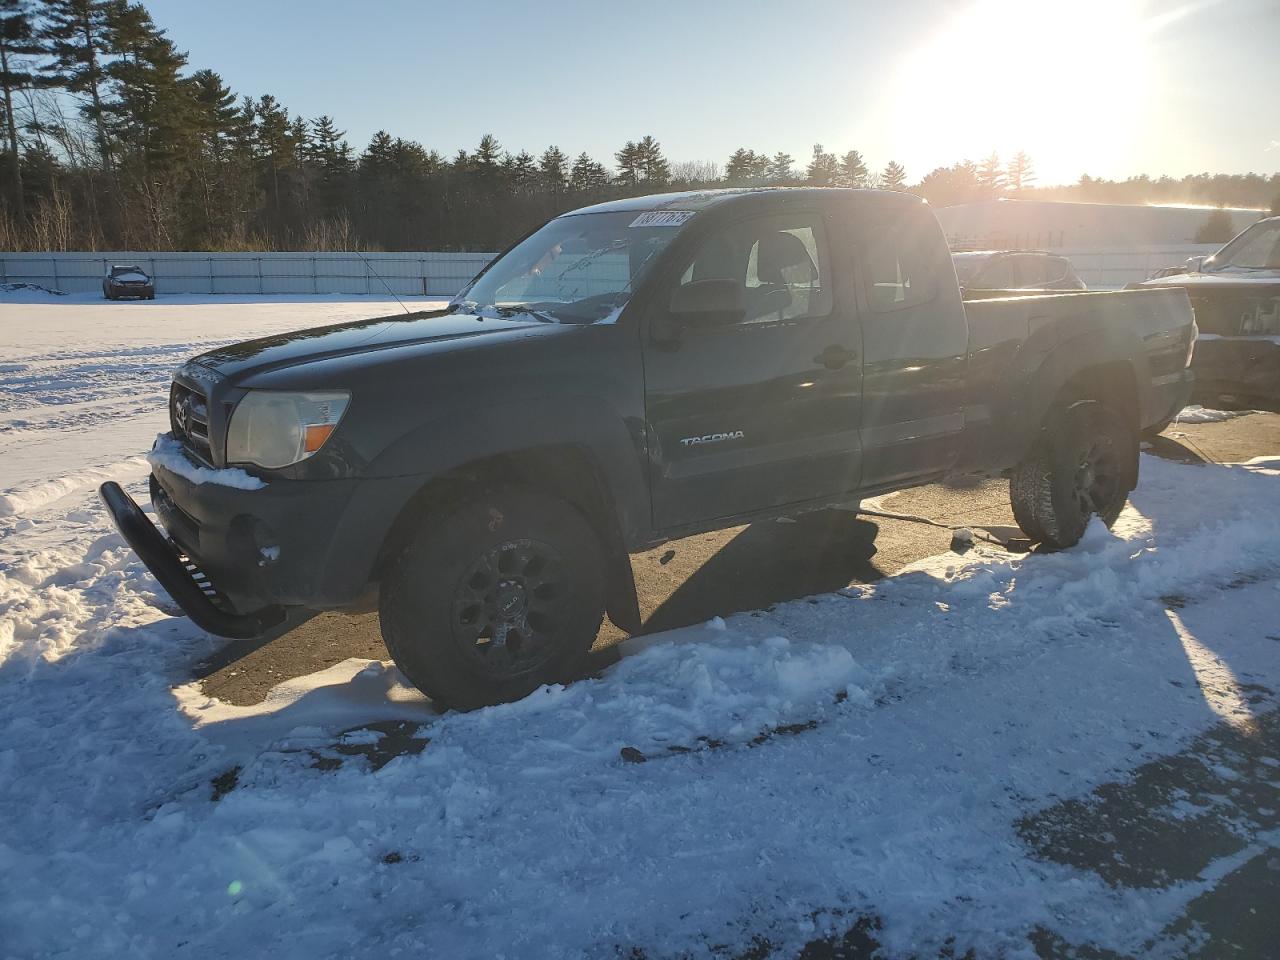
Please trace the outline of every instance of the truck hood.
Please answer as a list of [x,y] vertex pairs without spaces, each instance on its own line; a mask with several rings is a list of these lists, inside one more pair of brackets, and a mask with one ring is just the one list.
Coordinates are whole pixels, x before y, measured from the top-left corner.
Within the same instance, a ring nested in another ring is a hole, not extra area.
[[389,349],[404,345],[467,340],[482,337],[508,338],[532,327],[547,326],[536,320],[482,318],[471,314],[437,311],[371,319],[302,330],[229,345],[197,356],[184,366],[183,373],[194,379],[205,379],[201,371],[213,371],[218,379],[234,380],[244,376],[316,361]]
[[1274,270],[1231,273],[1220,272],[1181,274],[1144,281],[1140,286],[1147,287],[1184,287],[1192,296],[1196,291],[1225,290],[1236,290],[1252,292],[1265,287],[1280,287],[1280,271]]

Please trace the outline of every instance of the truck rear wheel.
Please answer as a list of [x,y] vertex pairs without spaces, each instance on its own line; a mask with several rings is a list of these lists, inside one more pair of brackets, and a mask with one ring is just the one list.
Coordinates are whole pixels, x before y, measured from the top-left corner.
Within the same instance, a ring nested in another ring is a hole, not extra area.
[[392,562],[382,584],[380,606],[381,631],[391,656],[408,679],[437,703],[464,710],[522,698],[542,684],[571,679],[589,651],[603,619],[605,600],[603,555],[594,530],[582,514],[566,502],[518,487],[499,487],[427,518],[406,548]]
[[1015,470],[1010,481],[1010,496],[1015,519],[1031,541],[1057,548],[1071,547],[1081,539],[1091,517],[1098,515],[1109,528],[1118,517],[1136,480],[1137,442],[1135,432],[1115,410],[1099,402],[1083,401],[1055,410],[1031,454]]

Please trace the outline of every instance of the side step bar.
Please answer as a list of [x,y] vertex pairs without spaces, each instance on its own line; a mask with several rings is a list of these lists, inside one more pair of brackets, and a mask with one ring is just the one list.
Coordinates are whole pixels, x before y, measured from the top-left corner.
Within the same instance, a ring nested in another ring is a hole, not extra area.
[[98,493],[119,532],[169,595],[195,624],[211,634],[234,639],[252,639],[262,635],[285,620],[286,608],[274,605],[246,614],[229,613],[214,605],[205,591],[208,581],[198,582],[187,568],[174,546],[147,517],[132,498],[113,480],[100,485]]

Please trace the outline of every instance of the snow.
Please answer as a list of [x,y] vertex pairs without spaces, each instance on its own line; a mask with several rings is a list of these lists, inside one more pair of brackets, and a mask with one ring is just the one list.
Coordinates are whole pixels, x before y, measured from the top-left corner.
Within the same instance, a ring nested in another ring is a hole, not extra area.
[[210,484],[249,491],[266,488],[266,482],[238,468],[210,468],[194,462],[186,456],[182,444],[167,434],[159,434],[146,458],[149,465],[161,467],[197,485]]
[[[889,954],[935,955],[951,936],[955,955],[1032,957],[1026,933],[1041,924],[1071,941],[1136,953],[1242,856],[1216,861],[1199,879],[1151,888],[1112,886],[1095,873],[1038,858],[1016,831],[1019,819],[1174,752],[1217,723],[1244,724],[1274,704],[1280,678],[1274,637],[1280,597],[1280,457],[1233,465],[1183,465],[1143,456],[1141,485],[1112,532],[1095,523],[1075,550],[1014,556],[984,547],[928,559],[887,580],[623,643],[623,659],[597,678],[543,689],[521,702],[466,714],[439,714],[389,665],[355,659],[278,686],[262,705],[238,708],[203,695],[190,668],[222,646],[181,617],[110,525],[81,471],[116,475],[144,501],[145,446],[163,412],[166,370],[205,344],[386,308],[332,303],[203,305],[106,325],[76,306],[0,307],[5,363],[25,368],[0,374],[0,454],[12,509],[0,519],[0,936],[0,956],[515,957],[731,955],[765,936],[782,956],[869,913]],[[353,750],[377,749],[388,737],[364,724],[407,721],[428,743],[375,769]],[[341,747],[337,769],[317,769],[317,757]],[[1168,816],[1190,815],[1175,797]]]
[[1219,422],[1247,415],[1253,411],[1248,410],[1240,411],[1226,411],[1207,408],[1196,404],[1192,404],[1182,409],[1174,421],[1179,424],[1210,423]]

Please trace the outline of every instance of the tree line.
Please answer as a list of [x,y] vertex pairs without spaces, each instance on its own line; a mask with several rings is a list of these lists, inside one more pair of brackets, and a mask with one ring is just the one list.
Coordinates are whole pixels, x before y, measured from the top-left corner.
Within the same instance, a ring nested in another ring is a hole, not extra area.
[[1280,175],[1210,176],[1109,181],[1088,178],[1066,187],[1037,187],[1032,159],[1020,152],[1005,163],[996,155],[930,171],[914,182],[895,160],[873,170],[858,151],[830,152],[820,144],[801,162],[787,153],[738,148],[724,162],[672,162],[651,134],[626,142],[605,164],[583,152],[572,157],[553,144],[537,154],[505,149],[492,134],[450,156],[382,130],[357,151],[331,116],[298,117],[271,95],[238,96],[212,68],[195,69],[140,3],[123,0],[0,0],[0,249],[280,249],[493,250],[563,210],[603,200],[663,190],[774,184],[887,188],[914,191],[937,206],[1010,195],[1117,202],[1191,202],[1252,206],[1280,201]]

